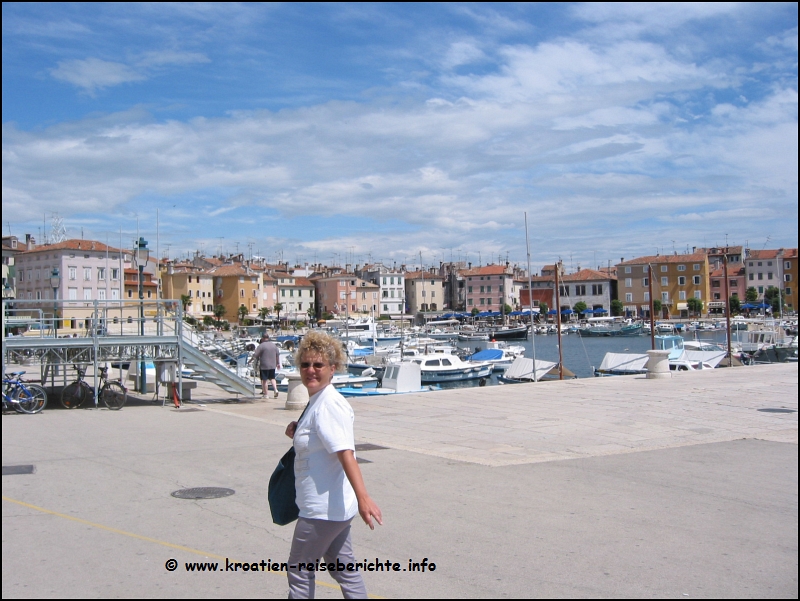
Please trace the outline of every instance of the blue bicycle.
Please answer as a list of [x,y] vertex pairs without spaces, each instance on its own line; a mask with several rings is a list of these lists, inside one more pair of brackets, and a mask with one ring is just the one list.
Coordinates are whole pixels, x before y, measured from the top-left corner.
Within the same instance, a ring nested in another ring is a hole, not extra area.
[[47,394],[44,388],[38,385],[25,382],[20,377],[27,372],[13,372],[3,377],[3,409],[6,410],[12,407],[20,413],[33,414],[41,412],[45,407],[47,403]]

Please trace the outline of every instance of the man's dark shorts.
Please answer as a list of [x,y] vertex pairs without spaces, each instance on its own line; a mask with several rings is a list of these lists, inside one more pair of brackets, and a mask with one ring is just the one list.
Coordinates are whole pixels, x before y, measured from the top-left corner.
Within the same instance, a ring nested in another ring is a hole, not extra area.
[[276,371],[275,369],[260,369],[260,378],[262,381],[271,380],[275,379],[275,375]]

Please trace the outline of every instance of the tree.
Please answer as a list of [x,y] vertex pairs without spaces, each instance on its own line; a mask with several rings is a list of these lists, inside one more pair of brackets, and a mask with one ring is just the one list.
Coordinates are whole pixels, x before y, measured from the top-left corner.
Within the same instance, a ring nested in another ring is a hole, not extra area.
[[277,315],[278,326],[280,329],[280,313],[283,309],[284,307],[282,303],[276,303],[273,308]]
[[249,312],[249,311],[246,305],[242,304],[238,308],[237,312],[240,324],[241,323],[245,320],[245,319]]
[[541,315],[542,315],[546,316],[549,310],[549,306],[546,302],[542,302],[539,304],[540,314]]
[[219,304],[214,306],[213,313],[216,319],[218,326],[221,319],[227,312],[227,310],[224,305]]
[[190,305],[192,305],[192,298],[189,294],[184,294],[180,296],[180,300],[182,305],[183,312],[185,313]]
[[588,308],[587,304],[583,301],[579,301],[573,306],[573,310],[579,317],[582,315],[583,311],[587,309]]
[[654,299],[653,302],[653,310],[654,314],[653,317],[656,318],[660,317],[662,313],[662,306],[663,308],[662,302],[658,299]]
[[773,314],[781,314],[781,296],[780,291],[777,287],[773,286],[769,286],[765,291],[764,296],[764,302],[770,304]]
[[622,316],[624,311],[624,306],[621,300],[616,299],[611,301],[611,316]]
[[699,298],[692,297],[687,300],[687,306],[690,312],[696,315],[701,314],[703,309],[703,302]]
[[203,317],[203,321],[202,322],[204,326],[209,326],[213,325],[214,321],[212,317],[208,315],[207,315]]
[[502,312],[506,315],[512,312],[514,310],[513,309],[509,304],[505,303],[502,308]]
[[480,311],[477,307],[473,307],[471,314],[473,317],[477,316],[480,312]]
[[729,300],[729,306],[730,314],[736,314],[740,313],[741,309],[741,304],[740,300],[737,295],[732,295]]
[[258,313],[261,320],[264,321],[266,320],[269,314],[269,309],[266,307],[262,307],[259,311]]
[[746,302],[750,303],[754,302],[758,300],[758,290],[754,287],[748,287],[746,291],[746,297],[745,295]]

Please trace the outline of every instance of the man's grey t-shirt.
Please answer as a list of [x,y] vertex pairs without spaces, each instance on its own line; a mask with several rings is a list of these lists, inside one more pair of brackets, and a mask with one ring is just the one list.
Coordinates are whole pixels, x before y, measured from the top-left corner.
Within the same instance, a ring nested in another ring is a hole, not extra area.
[[260,343],[254,353],[253,358],[254,361],[259,360],[261,370],[277,369],[280,361],[280,353],[278,348],[272,341],[265,341]]

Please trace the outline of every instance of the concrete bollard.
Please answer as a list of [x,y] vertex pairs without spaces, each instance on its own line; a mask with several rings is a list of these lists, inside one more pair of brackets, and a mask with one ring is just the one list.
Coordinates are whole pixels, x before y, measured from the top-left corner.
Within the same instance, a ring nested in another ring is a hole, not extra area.
[[299,374],[290,374],[287,376],[288,380],[288,387],[287,400],[285,404],[285,410],[303,410],[308,403],[309,399],[308,391],[302,383],[301,378]]
[[646,377],[648,379],[656,379],[671,378],[672,374],[669,368],[669,356],[671,352],[670,350],[648,350],[647,353],[649,357],[646,367],[648,371]]

